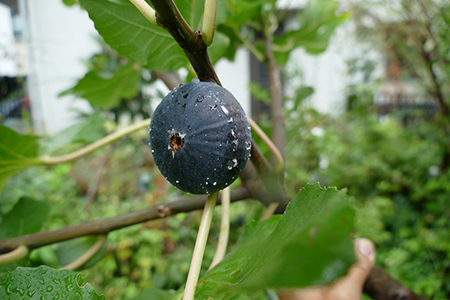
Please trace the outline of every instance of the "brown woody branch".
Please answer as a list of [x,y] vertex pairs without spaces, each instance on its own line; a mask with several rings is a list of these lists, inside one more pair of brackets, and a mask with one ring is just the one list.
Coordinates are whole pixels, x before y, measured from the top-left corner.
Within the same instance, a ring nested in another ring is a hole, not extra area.
[[386,272],[379,268],[373,268],[369,276],[364,285],[363,291],[374,299],[387,300],[427,300],[427,298],[419,296],[410,289],[402,285],[398,282],[390,277]]
[[[183,212],[188,212],[203,208],[206,200],[206,196],[198,196],[190,198],[182,198],[176,201],[157,205],[144,209],[121,215],[109,218],[86,222],[78,225],[65,227],[60,229],[32,234],[0,241],[0,253],[6,253],[11,251],[20,246],[25,246],[30,250],[44,246],[84,236],[95,235],[105,235],[114,230],[141,223],[157,219],[163,218]],[[241,201],[250,197],[250,192],[245,188],[239,188],[231,191],[231,202]],[[217,204],[221,203],[220,196]]]

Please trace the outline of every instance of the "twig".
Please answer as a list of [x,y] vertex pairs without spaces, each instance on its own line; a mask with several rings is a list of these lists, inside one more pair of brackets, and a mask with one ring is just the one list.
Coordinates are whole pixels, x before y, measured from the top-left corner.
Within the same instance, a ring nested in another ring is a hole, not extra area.
[[252,128],[255,132],[268,147],[271,152],[274,156],[277,162],[276,167],[276,173],[281,172],[284,168],[284,160],[282,155],[278,148],[277,148],[273,142],[252,118],[248,116],[248,120]]
[[182,82],[180,78],[176,72],[172,71],[162,72],[154,70],[153,73],[156,77],[163,81],[166,86],[171,90],[179,86]]
[[272,125],[272,139],[275,146],[276,146],[283,157],[284,155],[286,144],[286,134],[285,121],[283,109],[283,96],[281,76],[281,68],[276,64],[273,48],[274,33],[278,23],[275,14],[275,5],[273,5],[268,13],[268,17],[264,19],[264,29],[265,61],[268,71],[268,75],[271,113]]
[[[199,196],[190,198],[182,198],[177,201],[156,205],[148,208],[117,216],[83,223],[78,225],[65,227],[60,229],[32,234],[0,241],[0,253],[5,253],[13,250],[22,245],[26,247],[30,250],[51,244],[68,240],[83,236],[98,235],[105,235],[114,230],[141,223],[152,220],[163,218],[183,212],[188,212],[203,208],[205,204],[205,196]],[[250,192],[245,188],[237,188],[231,192],[231,202],[244,200],[250,198]],[[222,203],[219,198],[218,204]]]
[[215,206],[216,204],[218,193],[213,193],[215,194],[208,195],[203,212],[202,216],[195,245],[190,267],[186,284],[185,290],[183,296],[183,300],[194,300],[195,291],[199,276],[204,254],[209,233]]
[[156,17],[155,10],[150,6],[148,4],[145,0],[129,0],[141,13],[149,22],[155,25],[158,25],[156,21]]
[[150,119],[146,119],[139,122],[126,127],[99,140],[85,147],[67,155],[59,157],[51,157],[45,156],[41,158],[41,164],[48,165],[53,165],[62,163],[72,161],[81,157],[85,156],[106,145],[114,142],[134,132],[146,127],[150,125]]
[[204,11],[202,30],[202,38],[207,48],[208,47],[212,44],[212,43],[214,36],[216,18],[217,0],[205,0]]
[[94,244],[91,248],[90,248],[82,255],[72,262],[65,266],[60,268],[61,269],[75,270],[82,266],[84,264],[91,258],[102,248],[106,241],[106,236],[101,236]]
[[221,218],[221,224],[219,238],[218,243],[214,257],[209,269],[211,269],[220,262],[224,258],[228,243],[229,230],[230,208],[229,210],[230,204],[230,188],[226,187],[222,192]]
[[273,215],[277,208],[279,204],[280,203],[275,202],[271,202],[273,203],[270,203],[260,220],[261,221],[267,220],[269,218]]
[[28,255],[29,251],[28,247],[27,247],[23,245],[20,246],[8,253],[0,255],[0,265],[1,265],[13,262],[18,260]]

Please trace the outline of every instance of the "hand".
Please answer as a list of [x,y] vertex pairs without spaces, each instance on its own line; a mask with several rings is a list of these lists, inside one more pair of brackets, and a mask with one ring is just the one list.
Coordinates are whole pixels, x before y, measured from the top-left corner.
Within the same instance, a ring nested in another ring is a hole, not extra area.
[[304,289],[284,291],[278,291],[279,300],[360,300],[364,283],[370,272],[375,262],[375,246],[369,239],[356,239],[354,242],[354,249],[357,261],[349,270],[349,272],[345,276],[329,286],[322,287],[313,287]]

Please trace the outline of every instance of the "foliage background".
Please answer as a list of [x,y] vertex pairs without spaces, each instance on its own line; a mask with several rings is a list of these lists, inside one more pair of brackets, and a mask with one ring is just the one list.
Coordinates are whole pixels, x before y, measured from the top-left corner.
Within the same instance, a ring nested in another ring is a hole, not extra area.
[[[435,299],[448,299],[450,292],[450,184],[450,170],[441,167],[447,149],[443,145],[448,137],[442,129],[449,124],[445,119],[426,120],[418,112],[414,112],[414,121],[404,125],[405,111],[398,111],[381,120],[373,99],[381,80],[372,76],[372,62],[360,60],[350,72],[363,74],[361,82],[348,87],[350,110],[341,116],[324,115],[312,109],[308,102],[308,97],[312,91],[309,87],[300,87],[294,97],[284,99],[285,103],[296,103],[285,108],[287,135],[285,184],[292,197],[308,182],[315,182],[347,189],[357,208],[357,236],[368,237],[377,244],[377,263],[395,278],[419,293]],[[154,165],[147,144],[147,133],[139,133],[128,137],[72,164],[64,164],[47,168],[37,167],[29,168],[13,176],[6,182],[0,197],[0,215],[4,218],[19,200],[29,196],[46,208],[48,215],[40,230],[50,230],[102,217],[113,216],[179,197],[180,193],[164,181]],[[103,250],[104,257],[92,264],[83,274],[96,290],[104,293],[107,299],[128,299],[136,296],[144,289],[153,287],[176,290],[184,284],[201,213],[195,212],[143,224],[112,232],[108,238],[108,247]],[[118,116],[122,113],[141,116],[150,113],[150,107],[136,105],[143,98],[139,88],[153,82],[150,78],[140,75],[142,70],[106,46],[104,52],[93,57],[89,63],[90,71],[83,80],[96,85],[115,85],[120,78],[128,78],[127,88],[111,99],[111,95],[103,94],[90,101],[96,109],[95,115],[84,116],[85,122],[56,137],[45,137],[43,150],[52,154],[66,153],[117,129]],[[260,217],[263,209],[255,200],[232,204],[230,243],[234,244],[244,232],[243,225]],[[241,26],[247,18],[242,15],[237,19],[219,18],[217,39],[223,42],[215,57],[225,56],[231,58],[239,43],[234,26]],[[64,244],[44,247],[33,251],[27,264],[34,267],[43,264],[56,268],[61,266]],[[437,10],[435,21],[442,32],[448,32],[450,25],[448,14],[450,6],[442,2],[441,10]],[[417,69],[404,68],[404,77],[413,76],[423,84],[425,89],[430,86],[429,75],[420,65]],[[218,224],[214,222],[204,265],[205,269],[209,265],[218,236]],[[313,52],[324,50],[328,43],[310,43],[312,39],[303,40],[297,31],[296,42]],[[450,46],[445,34],[438,33],[439,49],[447,60]],[[82,79],[70,92],[91,100],[90,95],[84,94]],[[445,83],[450,73],[448,63],[442,66],[439,80]],[[250,6],[249,12],[256,13],[260,1],[253,7],[253,2],[243,1]],[[275,41],[282,45],[295,33],[291,33]],[[277,59],[280,64],[286,63],[286,53],[279,53]],[[173,65],[162,65],[161,69],[181,67],[182,60]],[[401,56],[405,66],[417,57]],[[396,46],[400,53],[411,55],[407,44],[404,49]],[[355,6],[354,16],[365,11],[363,6]],[[258,86],[252,86],[256,96],[264,98]],[[329,21],[330,33],[340,20]],[[148,62],[146,57],[134,57],[144,65]],[[270,132],[270,124],[260,124]],[[81,1],[88,5],[93,5],[93,1]],[[392,40],[388,39],[385,44],[389,47]],[[448,93],[448,86],[443,86],[443,91]],[[265,295],[255,295],[256,300]],[[311,45],[322,46],[317,49]]]

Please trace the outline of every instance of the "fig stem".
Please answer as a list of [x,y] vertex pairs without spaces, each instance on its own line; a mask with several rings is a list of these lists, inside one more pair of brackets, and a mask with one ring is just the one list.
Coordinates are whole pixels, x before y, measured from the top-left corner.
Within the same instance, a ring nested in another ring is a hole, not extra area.
[[194,300],[195,291],[199,276],[209,232],[214,211],[217,199],[218,192],[208,195],[203,212],[193,253],[185,289],[183,297],[183,300]]
[[216,19],[217,0],[205,0],[203,21],[202,28],[201,34],[202,32],[202,38],[206,46],[207,47],[208,47],[212,44],[214,36]]
[[278,148],[277,148],[273,142],[265,133],[253,119],[249,116],[247,116],[247,118],[252,128],[255,132],[268,147],[271,152],[274,156],[277,162],[276,167],[275,165],[275,170],[277,173],[281,172],[284,168],[284,160],[282,155]]
[[150,23],[154,25],[158,25],[156,19],[156,14],[154,9],[144,0],[129,0],[141,13]]
[[226,187],[222,192],[221,196],[221,224],[219,238],[217,248],[212,262],[208,270],[212,269],[215,266],[224,258],[228,243],[229,231],[230,207],[230,188]]
[[66,269],[69,270],[75,270],[80,267],[84,264],[98,252],[106,242],[106,236],[101,236],[86,252],[72,262],[67,265],[60,268],[60,270]]
[[151,119],[149,118],[128,126],[109,135],[87,146],[69,154],[63,156],[57,157],[53,157],[45,156],[40,159],[40,163],[44,165],[54,165],[58,164],[72,161],[87,155],[104,146],[112,143],[134,132],[146,127],[149,127],[150,121]]
[[1,265],[13,262],[18,260],[28,255],[29,251],[28,247],[24,246],[25,245],[20,245],[15,249],[5,254],[0,255],[0,265]]

